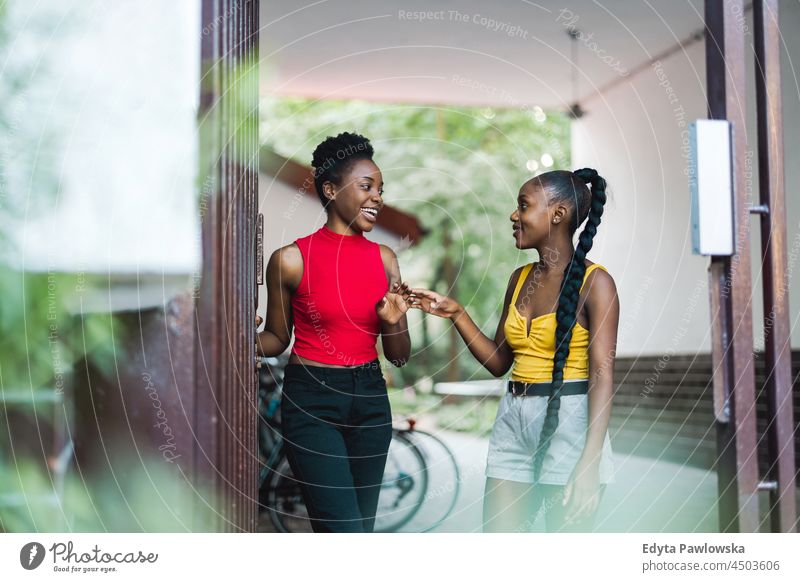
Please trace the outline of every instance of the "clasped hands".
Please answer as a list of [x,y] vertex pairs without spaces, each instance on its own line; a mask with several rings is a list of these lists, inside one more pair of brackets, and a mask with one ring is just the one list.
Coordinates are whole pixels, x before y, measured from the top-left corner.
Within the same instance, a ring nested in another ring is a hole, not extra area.
[[460,313],[463,308],[454,299],[424,288],[410,288],[407,283],[395,282],[376,306],[377,315],[387,323],[391,324],[395,323],[411,308],[419,309],[427,313],[441,317],[451,319]]
[[[461,306],[452,299],[430,290],[419,288],[410,288],[406,282],[395,282],[375,306],[376,312],[380,320],[390,325],[396,324],[410,308],[416,308],[441,317],[451,318],[461,310]],[[256,328],[260,327],[263,322],[262,316],[256,315]]]

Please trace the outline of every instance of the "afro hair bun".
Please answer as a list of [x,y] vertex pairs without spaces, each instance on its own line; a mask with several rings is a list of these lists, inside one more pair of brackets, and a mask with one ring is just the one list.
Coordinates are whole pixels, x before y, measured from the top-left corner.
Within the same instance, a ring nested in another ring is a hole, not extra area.
[[355,160],[367,159],[372,160],[374,151],[369,139],[359,134],[347,132],[343,132],[334,137],[329,136],[315,148],[312,158],[312,165],[314,169],[314,180],[316,189],[323,206],[327,208],[330,201],[323,193],[322,185],[326,182],[331,182],[340,186],[344,174]]

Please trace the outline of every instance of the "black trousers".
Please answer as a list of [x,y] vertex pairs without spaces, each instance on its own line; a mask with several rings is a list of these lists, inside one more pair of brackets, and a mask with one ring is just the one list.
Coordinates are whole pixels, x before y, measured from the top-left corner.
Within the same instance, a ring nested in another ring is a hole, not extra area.
[[379,359],[350,369],[290,364],[285,369],[281,410],[282,428],[288,461],[300,486],[314,532],[373,532],[381,483],[392,433],[392,422],[386,384],[381,372]]

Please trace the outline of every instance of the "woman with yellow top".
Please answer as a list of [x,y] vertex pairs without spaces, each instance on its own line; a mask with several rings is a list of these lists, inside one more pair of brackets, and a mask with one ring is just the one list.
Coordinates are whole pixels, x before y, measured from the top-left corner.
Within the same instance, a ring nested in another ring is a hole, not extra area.
[[[515,270],[509,280],[502,314],[493,340],[482,333],[458,301],[426,289],[413,289],[408,300],[412,307],[452,320],[474,357],[497,378],[513,370],[493,427],[489,446],[484,513],[484,531],[527,531],[543,505],[548,531],[590,531],[604,486],[613,479],[610,444],[607,432],[613,389],[613,371],[619,315],[619,304],[614,280],[604,267],[586,260],[606,203],[606,181],[591,168],[574,171],[551,171],[530,179],[520,189],[517,209],[510,215],[517,249],[537,249],[540,261]],[[573,234],[585,220],[577,248],[573,246]]]

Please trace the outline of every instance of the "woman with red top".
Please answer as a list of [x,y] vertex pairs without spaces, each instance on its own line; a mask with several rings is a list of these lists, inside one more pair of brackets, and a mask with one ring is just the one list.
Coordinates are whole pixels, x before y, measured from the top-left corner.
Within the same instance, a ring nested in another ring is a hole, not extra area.
[[373,149],[368,139],[356,134],[343,133],[322,142],[313,153],[315,186],[327,215],[327,223],[313,233],[273,252],[267,267],[268,304],[265,329],[257,335],[259,353],[266,356],[281,355],[289,345],[293,327],[295,339],[285,374],[281,407],[282,428],[288,460],[301,488],[314,531],[335,532],[372,532],[380,487],[392,433],[390,404],[376,349],[376,340],[380,334],[385,357],[399,368],[410,356],[410,341],[407,326],[407,287],[402,283],[397,259],[391,248],[368,241],[363,234],[372,230],[383,205],[383,182],[380,170],[372,160]]

